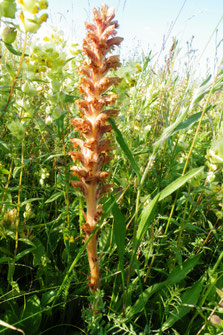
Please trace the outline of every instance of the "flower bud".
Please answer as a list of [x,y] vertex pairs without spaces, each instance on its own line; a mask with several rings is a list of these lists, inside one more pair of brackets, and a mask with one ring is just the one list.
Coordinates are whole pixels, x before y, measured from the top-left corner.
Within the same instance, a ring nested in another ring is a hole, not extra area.
[[2,34],[1,35],[3,42],[9,44],[13,43],[15,41],[17,33],[16,29],[13,27],[6,26],[3,30]]
[[220,327],[218,326],[222,327],[223,325],[223,320],[217,315],[212,315],[211,319],[210,317],[210,322],[215,326]]

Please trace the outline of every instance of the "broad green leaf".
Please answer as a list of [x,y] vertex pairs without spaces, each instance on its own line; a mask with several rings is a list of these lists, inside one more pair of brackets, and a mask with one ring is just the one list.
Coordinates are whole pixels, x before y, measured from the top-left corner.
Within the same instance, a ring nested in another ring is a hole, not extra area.
[[21,166],[18,166],[14,168],[13,173],[13,179],[14,177],[15,179],[16,175],[21,168]]
[[200,255],[197,255],[189,259],[182,264],[182,266],[179,265],[174,268],[166,280],[167,284],[174,285],[176,284],[185,278],[187,275],[194,267],[198,262],[200,257]]
[[1,0],[0,3],[0,14],[1,18],[2,16],[7,18],[11,18],[14,19],[15,17],[16,9],[16,5],[15,1],[11,0],[12,1],[3,1]]
[[21,206],[23,206],[34,201],[42,200],[44,198],[31,198],[29,199],[28,199],[23,202],[22,202]]
[[1,140],[0,141],[0,147],[2,151],[3,149],[3,151],[8,153],[9,151],[10,153],[10,150],[7,145],[6,143]]
[[45,201],[45,203],[50,203],[56,200],[60,197],[64,195],[64,192],[62,191],[58,192],[57,193],[52,195],[50,198]]
[[179,114],[177,118],[171,125],[164,129],[164,130],[161,136],[153,145],[153,151],[156,152],[157,152],[161,145],[172,135],[175,130],[184,119],[189,112],[189,107],[185,108],[182,108],[182,110]]
[[109,117],[109,121],[115,133],[117,141],[119,144],[121,148],[129,160],[131,166],[138,176],[140,178],[141,175],[140,172],[139,166],[138,166],[132,153],[126,143],[120,131],[117,127],[114,120],[110,118]]
[[116,202],[117,199],[115,199],[119,197],[117,196],[111,196],[113,197],[109,197],[111,198],[103,204],[103,210],[104,214],[103,217],[106,218],[109,214],[110,216],[110,213],[112,209],[112,208]]
[[183,176],[180,177],[176,180],[170,184],[160,192],[159,202],[165,198],[170,195],[182,186],[188,181],[192,178],[199,174],[203,169],[204,168],[203,166],[198,168],[193,169]]
[[197,112],[199,113],[196,113],[192,115],[186,120],[181,122],[175,129],[173,133],[173,134],[178,131],[187,129],[191,127],[195,122],[199,120],[202,114],[202,112]]
[[[187,120],[183,121],[177,126],[172,134],[173,134],[178,131],[183,130],[185,130],[191,128],[193,124],[197,122],[200,118],[202,114],[202,112],[198,112],[190,116]],[[212,105],[210,105],[206,108],[205,113],[207,113],[212,107]],[[203,122],[201,123],[203,123],[209,120],[203,120]]]
[[46,162],[56,157],[60,157],[65,155],[63,153],[61,154],[50,155],[49,158],[48,156],[46,160],[43,161]]
[[27,239],[28,238],[19,238],[19,241],[31,246],[35,248],[36,246],[32,241]]
[[4,174],[8,175],[9,173],[9,171],[3,167],[1,165],[0,167],[0,174]]
[[41,305],[45,307],[46,306],[51,303],[56,295],[57,291],[55,290],[50,290],[46,292],[42,295],[41,301]]
[[201,255],[196,255],[183,263],[182,266],[176,266],[165,281],[153,285],[147,288],[140,296],[133,306],[131,306],[128,311],[127,309],[126,316],[130,319],[136,314],[140,313],[144,308],[149,299],[153,294],[157,292],[165,286],[170,285],[174,285],[178,283],[185,278],[190,271],[195,267],[199,260],[200,256]]
[[[14,55],[16,56],[20,56],[23,54],[19,51],[15,50],[13,46],[11,45],[13,44],[5,43],[4,43],[6,47],[8,50],[9,51]],[[25,56],[28,56],[26,53]]]
[[41,257],[46,255],[45,249],[41,241],[36,237],[35,237],[33,241],[35,245],[35,248],[32,249],[33,259],[33,265],[34,267],[39,265],[41,261]]
[[33,248],[28,248],[30,249],[26,249],[21,252],[20,253],[16,255],[16,261],[17,261],[34,250]]
[[117,247],[118,254],[119,258],[120,265],[122,270],[123,270],[124,262],[124,260],[125,242],[126,228],[125,220],[116,202],[113,204],[112,211],[114,218],[114,236]]
[[15,50],[13,46],[11,45],[13,44],[4,43],[7,49],[13,54],[17,56],[21,56],[23,54],[19,51]]
[[62,115],[59,118],[55,119],[55,122],[57,126],[58,131],[58,135],[61,140],[62,136],[64,128],[64,119],[66,115],[67,112],[65,110]]
[[32,335],[37,334],[41,321],[42,317],[42,310],[40,302],[40,300],[37,295],[32,295],[34,296],[29,297],[26,302],[24,311],[21,312],[20,318],[22,326],[22,327],[25,331],[26,334]]
[[3,256],[5,257],[1,257],[0,260],[0,264],[6,264],[13,259],[11,257]]
[[64,103],[73,103],[74,101],[75,100],[79,98],[80,97],[72,95],[66,94],[64,94]]
[[203,281],[199,280],[201,281],[196,282],[191,288],[186,290],[182,295],[181,299],[181,303],[180,305],[176,307],[176,311],[172,313],[172,314],[163,325],[161,330],[164,331],[168,329],[174,325],[174,323],[181,319],[187,314],[189,313],[191,309],[195,306],[200,296],[201,291],[203,286]]
[[136,243],[134,247],[133,248],[133,254],[137,251],[138,247],[142,240],[150,224],[154,219],[155,212],[157,203],[158,203],[159,198],[159,194],[154,197],[154,198],[144,209],[142,212],[141,217],[138,228],[136,234]]

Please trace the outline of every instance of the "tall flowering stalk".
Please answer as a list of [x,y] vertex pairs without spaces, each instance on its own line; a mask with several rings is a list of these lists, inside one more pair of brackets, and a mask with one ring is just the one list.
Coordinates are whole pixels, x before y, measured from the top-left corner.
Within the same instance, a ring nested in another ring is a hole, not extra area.
[[[114,19],[114,10],[105,6],[97,10],[93,9],[94,23],[86,23],[87,35],[83,43],[83,52],[87,56],[82,66],[79,67],[79,73],[82,75],[79,87],[80,93],[83,94],[83,98],[76,101],[77,106],[82,118],[73,119],[72,123],[74,130],[80,132],[82,139],[76,138],[71,139],[73,146],[76,150],[70,153],[73,161],[79,160],[80,164],[70,167],[74,175],[79,177],[80,181],[72,181],[73,188],[79,188],[85,197],[87,210],[85,217],[86,221],[82,226],[82,230],[86,238],[90,236],[99,222],[103,212],[99,201],[102,196],[111,189],[111,185],[104,183],[110,172],[102,171],[102,166],[109,163],[113,156],[108,153],[112,150],[111,140],[107,138],[103,138],[103,134],[111,132],[112,128],[108,123],[108,118],[113,117],[119,112],[111,107],[119,95],[109,92],[105,93],[110,87],[119,83],[121,79],[117,77],[106,77],[107,74],[110,69],[117,69],[120,65],[119,58],[117,55],[107,56],[107,54],[120,44],[123,38],[116,37],[118,24]],[[91,239],[87,245],[87,251],[90,270],[90,274],[89,287],[93,293],[100,287],[100,273],[97,255],[97,235],[95,234]]]

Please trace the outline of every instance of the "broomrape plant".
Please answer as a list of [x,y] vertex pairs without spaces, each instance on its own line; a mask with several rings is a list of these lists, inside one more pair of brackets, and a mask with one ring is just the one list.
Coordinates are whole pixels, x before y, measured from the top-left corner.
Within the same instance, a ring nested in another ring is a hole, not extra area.
[[[71,167],[74,175],[80,178],[80,181],[72,181],[73,188],[80,188],[86,200],[87,211],[85,217],[86,222],[82,226],[82,230],[86,239],[90,236],[98,224],[103,213],[101,204],[99,204],[99,200],[104,194],[110,190],[112,185],[108,184],[106,186],[105,181],[110,172],[102,171],[102,166],[109,163],[113,156],[108,154],[112,150],[111,139],[103,139],[104,134],[111,132],[112,128],[108,124],[108,118],[114,117],[118,112],[115,108],[106,108],[112,105],[119,95],[109,92],[105,93],[112,85],[116,85],[122,80],[117,77],[107,77],[106,75],[110,69],[117,69],[120,65],[119,58],[116,54],[108,57],[106,55],[122,42],[123,38],[114,36],[117,34],[118,23],[114,19],[114,9],[105,6],[97,10],[93,9],[94,23],[86,23],[87,35],[83,43],[83,51],[86,56],[83,66],[79,66],[79,72],[82,76],[79,88],[81,94],[83,94],[83,98],[76,101],[77,106],[82,118],[71,120],[75,131],[79,131],[83,139],[73,138],[71,140],[74,148],[78,148],[77,150],[70,153],[73,161],[77,160],[81,163],[82,167],[75,165]],[[90,270],[90,274],[89,287],[93,293],[100,287],[100,273],[97,256],[97,236],[95,233],[87,245],[87,251]]]

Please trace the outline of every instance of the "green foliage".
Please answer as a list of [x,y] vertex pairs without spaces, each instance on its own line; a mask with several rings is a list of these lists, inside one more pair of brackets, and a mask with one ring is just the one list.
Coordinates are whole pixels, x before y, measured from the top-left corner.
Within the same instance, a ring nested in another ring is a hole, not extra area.
[[[179,74],[175,61],[177,54],[177,43],[165,64],[154,71],[152,52],[142,58],[127,60],[117,72],[124,79],[113,91],[120,95],[116,106],[120,111],[116,121],[110,120],[114,133],[114,158],[106,169],[111,172],[112,192],[101,199],[104,214],[95,232],[99,234],[98,244],[99,260],[102,278],[102,289],[88,299],[88,264],[86,254],[86,245],[92,236],[83,242],[80,228],[84,220],[82,211],[85,205],[79,192],[73,190],[70,181],[75,178],[70,171],[70,137],[76,137],[70,125],[70,120],[78,114],[74,101],[80,97],[77,86],[80,78],[76,67],[83,61],[77,44],[70,45],[65,41],[62,32],[53,31],[42,39],[28,37],[20,74],[15,81],[23,50],[17,40],[19,35],[22,41],[25,36],[18,31],[15,41],[8,40],[1,45],[0,82],[0,256],[0,334],[12,335],[18,332],[32,335],[49,334],[71,335],[78,334],[181,334],[219,334],[222,330],[222,290],[223,285],[222,244],[223,203],[222,172],[223,73],[219,72],[215,79],[209,73],[199,80],[192,77],[187,68]],[[0,3],[0,14],[4,20],[15,16],[15,1],[5,1]],[[99,306],[99,313],[95,314],[92,306]],[[14,82],[15,83],[10,100],[9,95]]]

